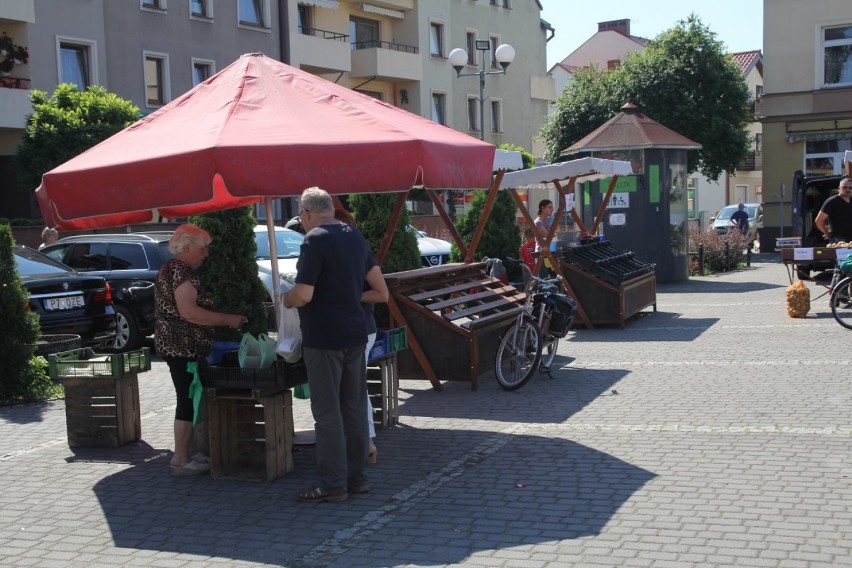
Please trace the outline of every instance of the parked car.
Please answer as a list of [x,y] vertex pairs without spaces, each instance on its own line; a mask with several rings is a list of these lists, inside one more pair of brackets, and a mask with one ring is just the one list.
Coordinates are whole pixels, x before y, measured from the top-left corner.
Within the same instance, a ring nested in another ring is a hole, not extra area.
[[[744,203],[745,210],[748,215],[749,226],[747,242],[750,244],[759,239],[759,229],[763,228],[763,208],[761,203]],[[733,213],[738,210],[738,204],[734,204],[722,208],[713,220],[713,229],[718,233],[724,235],[733,227],[730,220]]]
[[110,284],[116,315],[116,333],[114,341],[106,346],[116,351],[125,351],[138,348],[145,337],[153,333],[155,320],[154,307],[154,284],[160,267],[173,256],[167,248],[172,231],[161,232],[76,235],[63,238],[41,250],[44,254],[80,272],[101,276]]
[[113,306],[110,287],[103,277],[77,272],[45,255],[22,245],[15,245],[14,250],[16,268],[29,295],[28,308],[39,315],[42,335],[55,335],[74,334],[80,336],[83,345],[101,349],[113,342],[116,334],[116,313]]
[[418,230],[410,224],[407,228],[415,234],[421,258],[421,264],[425,267],[442,265],[449,262],[451,247],[451,243],[440,239],[429,237],[425,231]]
[[275,231],[276,254],[278,259],[279,275],[280,282],[278,287],[273,288],[272,271],[268,230],[267,225],[257,225],[254,229],[254,235],[257,248],[256,259],[258,267],[258,275],[270,295],[270,301],[272,301],[272,294],[283,284],[295,282],[296,266],[304,236],[299,232],[276,226]]

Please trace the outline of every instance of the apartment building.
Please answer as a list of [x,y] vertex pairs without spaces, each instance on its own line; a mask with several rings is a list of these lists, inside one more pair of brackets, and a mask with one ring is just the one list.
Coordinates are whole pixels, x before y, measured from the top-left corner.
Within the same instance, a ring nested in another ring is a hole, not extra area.
[[847,0],[812,0],[806,3],[795,0],[764,0],[764,48],[765,88],[762,104],[765,220],[763,234],[773,238],[766,243],[772,245],[784,226],[789,234],[791,207],[791,182],[796,169],[811,175],[850,173],[844,171],[843,158],[845,150],[852,150],[852,4]]
[[[143,114],[149,114],[236,60],[243,53],[258,51],[404,109],[491,142],[516,144],[530,150],[556,92],[546,72],[546,42],[553,29],[541,19],[541,4],[533,0],[195,0],[0,0],[0,30],[29,50],[28,64],[16,65],[9,77],[21,79],[12,89],[0,81],[0,197],[11,195],[15,180],[14,153],[30,110],[29,89],[52,91],[59,82],[75,82],[82,88],[95,83],[135,103]],[[485,125],[479,118],[479,80],[474,76],[457,77],[447,58],[452,48],[463,47],[471,54],[463,73],[500,70],[493,53],[503,42],[513,45],[516,55],[506,73],[485,76]],[[0,217],[37,215],[34,204],[0,198]]]

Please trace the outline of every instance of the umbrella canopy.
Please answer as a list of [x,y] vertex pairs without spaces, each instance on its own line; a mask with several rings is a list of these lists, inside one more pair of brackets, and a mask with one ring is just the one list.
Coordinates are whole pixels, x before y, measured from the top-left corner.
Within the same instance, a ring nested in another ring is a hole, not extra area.
[[418,187],[459,189],[488,187],[491,181],[494,146],[411,113],[297,69],[260,54],[247,54],[186,94],[87,151],[45,174],[36,193],[46,225],[69,229],[97,228],[152,221],[156,214],[173,218],[256,203],[263,198],[299,195],[306,187],[319,186],[333,194],[396,192]]

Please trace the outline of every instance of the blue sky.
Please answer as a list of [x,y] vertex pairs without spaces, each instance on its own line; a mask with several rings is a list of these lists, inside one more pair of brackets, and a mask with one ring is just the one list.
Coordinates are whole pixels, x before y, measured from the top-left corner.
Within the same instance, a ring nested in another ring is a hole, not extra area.
[[694,12],[726,46],[728,52],[735,52],[762,49],[762,26],[763,0],[719,0],[696,2],[680,0],[648,0],[641,2],[634,0],[540,0],[543,8],[540,16],[556,29],[556,35],[547,45],[547,69],[568,55],[596,32],[598,22],[621,19],[631,19],[631,34],[651,39]]

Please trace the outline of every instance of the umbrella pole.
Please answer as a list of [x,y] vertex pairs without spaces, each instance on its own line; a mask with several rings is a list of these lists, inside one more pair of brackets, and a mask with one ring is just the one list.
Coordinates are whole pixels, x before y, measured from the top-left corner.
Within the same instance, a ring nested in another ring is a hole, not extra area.
[[275,230],[272,199],[268,197],[264,198],[265,213],[267,225],[270,256],[270,262],[272,274],[273,290],[273,301],[276,323],[276,330],[280,328],[280,308],[281,304],[280,289],[280,281],[276,239]]

